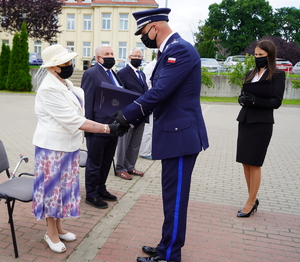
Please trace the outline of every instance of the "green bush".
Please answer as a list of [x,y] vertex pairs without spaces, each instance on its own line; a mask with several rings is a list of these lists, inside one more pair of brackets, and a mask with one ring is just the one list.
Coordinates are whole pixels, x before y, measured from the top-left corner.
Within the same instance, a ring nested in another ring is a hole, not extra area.
[[207,86],[208,88],[212,88],[210,87],[214,88],[214,84],[211,78],[211,74],[206,70],[208,69],[203,68],[201,69],[202,75],[202,84]]
[[235,84],[241,87],[245,81],[245,77],[247,72],[255,67],[255,60],[253,55],[250,55],[246,54],[244,62],[241,62],[237,63],[233,68],[232,66],[232,71],[229,75],[229,84],[233,85],[234,84]]
[[25,23],[23,22],[20,35],[19,33],[15,33],[13,40],[13,47],[10,56],[10,61],[8,69],[8,74],[6,84],[6,89],[12,91],[31,91],[32,89],[31,79],[30,68],[28,60],[29,55],[28,50],[28,37]]
[[292,87],[296,89],[300,89],[300,80],[291,80],[292,84],[293,84]]
[[10,47],[6,45],[3,43],[2,45],[0,59],[0,90],[6,90],[6,84],[8,71],[10,59]]

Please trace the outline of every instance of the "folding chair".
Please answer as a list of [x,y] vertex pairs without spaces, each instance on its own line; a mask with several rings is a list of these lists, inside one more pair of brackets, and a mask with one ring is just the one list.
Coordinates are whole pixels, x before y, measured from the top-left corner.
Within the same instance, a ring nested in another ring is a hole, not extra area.
[[[6,152],[3,144],[0,139],[0,174],[5,170],[8,177],[10,179],[0,184],[0,201],[5,198],[5,203],[7,204],[7,208],[9,219],[8,223],[10,223],[11,232],[15,254],[15,258],[18,258],[18,251],[15,233],[14,227],[13,216],[13,212],[16,199],[22,202],[28,202],[32,201],[33,183],[34,179],[33,178],[33,174],[25,173],[21,173],[18,177],[14,177],[20,165],[23,160],[27,163],[28,162],[28,158],[21,155],[19,160],[13,172],[11,174],[9,171],[9,164]],[[22,175],[27,175],[27,177],[22,177]]]
[[[79,165],[80,167],[84,167],[86,166],[87,154],[88,151],[83,149],[80,149],[80,161]],[[113,164],[114,173],[116,176],[116,169],[114,159],[113,157],[112,165]]]

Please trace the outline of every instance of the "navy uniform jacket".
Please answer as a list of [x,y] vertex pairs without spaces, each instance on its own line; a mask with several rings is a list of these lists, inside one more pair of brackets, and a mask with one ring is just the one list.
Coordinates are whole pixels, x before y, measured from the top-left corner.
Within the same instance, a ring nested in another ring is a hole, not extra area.
[[123,87],[126,89],[142,94],[144,94],[148,89],[146,82],[146,78],[144,73],[141,71],[140,70],[141,74],[144,84],[145,85],[142,85],[134,70],[127,64],[125,68],[121,69],[117,74],[120,79],[121,79]]
[[[273,75],[271,80],[272,86],[272,96],[269,98],[262,98],[257,96],[254,104],[250,103],[246,103],[246,106],[242,107],[236,120],[242,123],[244,122],[249,123],[267,123],[274,124],[274,118],[273,113],[274,109],[278,109],[281,105],[283,97],[285,86],[285,72],[277,69]],[[258,82],[266,79],[268,75],[268,70],[266,70]],[[247,79],[251,71],[246,74],[246,79]],[[243,87],[241,91],[243,93]]]
[[193,46],[182,38],[176,33],[171,36],[166,44],[165,49],[159,57],[155,68],[152,75],[152,88],[143,95],[122,110],[124,116],[128,122],[136,126],[140,124],[153,110],[153,142],[152,155],[153,159],[164,159],[199,153],[203,149],[208,148],[208,138],[200,104],[201,76],[201,64],[199,55]]
[[[90,68],[84,72],[81,83],[81,86],[84,91],[85,99],[85,118],[104,124],[111,124],[114,120],[114,118],[103,114],[99,112],[94,111],[95,97],[95,89],[100,86],[101,82],[103,81],[108,83],[113,84],[110,79],[105,70],[97,63],[91,68]],[[122,83],[115,73],[111,70],[120,85]],[[108,134],[95,133],[94,136],[107,136]],[[87,135],[92,133],[86,133]]]

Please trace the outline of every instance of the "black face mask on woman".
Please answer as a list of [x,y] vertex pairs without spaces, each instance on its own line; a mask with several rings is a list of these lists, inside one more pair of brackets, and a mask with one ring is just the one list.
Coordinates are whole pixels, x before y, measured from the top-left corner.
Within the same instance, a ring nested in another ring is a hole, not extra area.
[[112,57],[106,57],[104,58],[103,56],[104,64],[103,62],[102,66],[108,69],[111,69],[115,64],[115,59]]
[[257,66],[257,67],[262,68],[266,67],[268,64],[267,56],[263,56],[265,57],[255,57],[255,62]]
[[72,64],[70,65],[61,67],[59,66],[57,67],[61,68],[61,72],[60,73],[56,72],[62,79],[66,79],[70,77],[71,75],[72,77],[73,71],[74,69]]
[[153,40],[151,40],[148,35],[148,34],[152,28],[151,26],[149,30],[149,31],[141,37],[141,40],[146,47],[151,48],[157,48],[157,45],[156,40],[157,34]]

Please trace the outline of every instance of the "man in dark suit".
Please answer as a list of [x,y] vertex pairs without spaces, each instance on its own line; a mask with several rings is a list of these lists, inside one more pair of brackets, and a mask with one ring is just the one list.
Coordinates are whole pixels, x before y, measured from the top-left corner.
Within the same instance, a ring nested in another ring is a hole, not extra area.
[[199,152],[208,148],[208,138],[200,104],[201,76],[201,63],[199,55],[193,46],[181,38],[178,33],[173,33],[168,24],[168,15],[171,10],[167,8],[159,8],[133,13],[134,17],[137,21],[137,31],[135,35],[142,35],[141,40],[149,48],[159,48],[158,60],[152,75],[152,88],[116,115],[116,121],[125,126],[129,124],[137,126],[153,111],[153,136],[152,159],[161,159],[162,165],[162,194],[164,214],[164,220],[162,230],[162,239],[157,247],[142,246],[143,251],[153,257],[139,257],[136,261],[141,262],[153,261],[157,262],[176,261],[181,261],[181,249],[184,245],[187,219],[187,212],[191,178],[195,162]]
[[[132,176],[130,175],[143,176],[144,173],[135,169],[135,166],[138,155],[144,128],[145,123],[144,121],[136,128],[129,128],[128,133],[118,139],[117,155],[116,170],[118,176],[124,179],[131,180]],[[143,94],[148,90],[145,74],[140,70],[140,66],[143,58],[142,50],[135,48],[130,51],[129,62],[126,67],[121,70],[117,74],[121,80],[124,88],[138,93]]]
[[[113,135],[103,134],[86,133],[86,144],[88,151],[88,155],[86,165],[85,177],[86,197],[86,203],[94,207],[103,209],[108,207],[107,201],[117,201],[117,197],[109,193],[106,188],[106,182],[116,149],[118,137]],[[117,75],[111,69],[115,63],[114,54],[112,48],[106,45],[98,46],[95,52],[95,58],[97,62],[95,65],[84,72],[82,79],[81,87],[83,88],[85,96],[85,114],[86,118],[104,124],[111,124],[115,119],[94,110],[95,96],[95,89],[100,85],[102,81],[121,87],[121,82]]]

